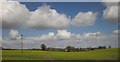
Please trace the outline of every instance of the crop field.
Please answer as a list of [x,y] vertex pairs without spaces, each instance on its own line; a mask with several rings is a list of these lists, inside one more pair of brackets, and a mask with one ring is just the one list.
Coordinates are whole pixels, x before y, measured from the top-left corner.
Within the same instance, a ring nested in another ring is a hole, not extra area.
[[108,49],[103,49],[90,51],[78,52],[61,52],[47,51],[33,50],[23,50],[23,53],[21,53],[21,50],[2,50],[2,59],[5,60],[117,60],[118,58],[118,49],[116,48],[112,48]]

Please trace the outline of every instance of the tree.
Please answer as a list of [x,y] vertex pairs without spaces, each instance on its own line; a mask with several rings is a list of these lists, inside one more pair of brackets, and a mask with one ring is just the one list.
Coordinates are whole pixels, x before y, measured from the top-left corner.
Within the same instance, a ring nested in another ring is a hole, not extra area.
[[72,46],[67,46],[66,48],[67,52],[74,51],[74,47]]
[[108,47],[111,48],[111,46]]
[[46,49],[46,45],[45,44],[41,44],[41,48],[44,52]]

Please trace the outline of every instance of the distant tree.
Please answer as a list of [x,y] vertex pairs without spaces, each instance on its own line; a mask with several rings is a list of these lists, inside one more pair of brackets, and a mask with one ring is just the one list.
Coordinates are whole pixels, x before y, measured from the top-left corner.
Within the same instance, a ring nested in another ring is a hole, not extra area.
[[67,52],[74,51],[74,47],[72,46],[67,46],[66,48]]
[[102,46],[97,47],[100,49],[102,49]]
[[46,49],[46,45],[45,44],[41,44],[41,48],[44,52]]
[[108,47],[111,48],[111,46]]
[[103,49],[106,49],[106,46],[103,46]]
[[94,48],[91,48],[91,50],[94,50]]

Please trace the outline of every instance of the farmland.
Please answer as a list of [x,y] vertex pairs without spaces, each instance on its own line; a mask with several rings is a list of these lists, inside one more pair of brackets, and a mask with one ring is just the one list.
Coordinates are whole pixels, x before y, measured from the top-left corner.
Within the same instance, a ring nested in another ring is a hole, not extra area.
[[21,53],[21,50],[2,50],[2,59],[5,60],[114,60],[118,59],[118,49],[116,48],[109,48],[111,49],[107,49],[95,50],[91,51],[77,52],[62,52],[48,51],[34,50],[23,50],[23,53]]

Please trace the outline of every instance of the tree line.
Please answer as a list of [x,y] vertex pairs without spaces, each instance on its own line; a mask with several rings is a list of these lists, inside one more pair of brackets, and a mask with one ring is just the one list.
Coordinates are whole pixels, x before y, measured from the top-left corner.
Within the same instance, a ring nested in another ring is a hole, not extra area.
[[[107,47],[105,46],[101,46],[95,47],[91,48],[93,47],[81,48],[76,48],[73,46],[68,46],[65,48],[51,48],[53,47],[46,48],[48,47],[44,44],[41,44],[41,50],[46,51],[63,51],[70,52],[74,52],[87,51],[100,49],[106,49]],[[107,48],[111,48],[111,46],[110,46]]]
[[[56,48],[50,47],[46,48],[48,47],[44,44],[41,44],[40,47],[42,49],[31,48],[33,49],[23,49],[26,50],[36,50],[49,51],[55,51],[68,52],[78,52],[87,51],[101,49],[105,49],[108,47],[105,46],[92,47],[82,48],[76,48],[73,46],[66,46],[66,48]],[[19,49],[15,49],[5,48],[1,47],[2,50],[21,50]],[[109,47],[107,48],[111,48],[111,46],[107,46]]]

